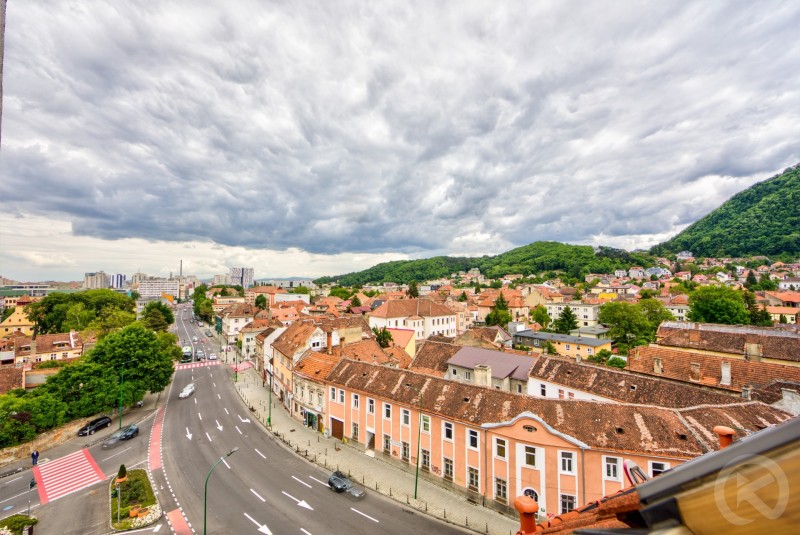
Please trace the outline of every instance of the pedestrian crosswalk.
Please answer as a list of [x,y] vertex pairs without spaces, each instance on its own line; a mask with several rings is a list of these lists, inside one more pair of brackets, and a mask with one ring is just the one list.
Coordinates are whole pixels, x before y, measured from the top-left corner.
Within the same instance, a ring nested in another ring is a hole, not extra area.
[[105,476],[87,449],[84,448],[76,452],[56,460],[34,466],[33,471],[36,481],[41,503],[44,504],[104,480]]
[[176,364],[176,370],[188,369],[195,368],[210,366],[215,366],[219,364],[219,361],[204,361],[202,362],[194,362],[190,363]]

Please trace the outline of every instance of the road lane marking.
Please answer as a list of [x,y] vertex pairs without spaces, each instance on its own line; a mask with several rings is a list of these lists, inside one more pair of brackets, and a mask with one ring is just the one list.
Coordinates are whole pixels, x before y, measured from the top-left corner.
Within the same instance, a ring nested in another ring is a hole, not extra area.
[[229,470],[230,468],[231,470],[231,467],[225,459],[223,457],[223,462]]
[[210,443],[212,440],[209,434],[207,433],[209,432],[205,432],[206,435]]
[[152,531],[154,532],[158,532],[162,528],[163,524],[159,523]]
[[220,425],[218,421],[219,420],[215,420],[215,423],[217,424],[217,428],[221,433],[223,430],[223,426]]
[[306,530],[302,528],[300,528],[302,532],[306,535],[312,535],[311,533]]
[[257,453],[264,459],[266,459],[266,456],[263,454],[257,449],[255,449],[256,453]]
[[22,477],[21,475],[20,477],[18,477],[9,481],[5,482],[4,485],[15,481],[23,478]]
[[218,395],[218,399],[222,400],[221,399],[221,397],[219,393],[216,395]]
[[355,512],[377,523],[379,523],[379,520],[376,519],[356,509],[351,507],[350,509]]
[[237,431],[241,436],[242,432],[238,427],[239,426],[235,426],[235,427]]
[[216,383],[214,382],[212,382],[213,385],[216,389]]
[[224,409],[226,413],[227,414],[229,415],[228,409],[226,408],[224,408]]
[[263,502],[266,502],[265,498],[264,498],[258,494],[255,490],[251,488],[251,492]]
[[282,491],[282,493],[296,502],[298,506],[308,509],[313,511],[313,507],[312,507],[304,500],[299,500],[293,496],[284,491]]
[[198,412],[198,416],[201,421],[202,421],[202,417],[201,413]]
[[269,529],[266,524],[261,524],[246,513],[243,513],[246,517],[258,526],[258,530],[260,533],[264,533],[266,535],[272,535],[271,531]]
[[328,486],[329,485],[325,482],[318,479],[313,476],[308,476],[312,479],[316,481],[324,486]]
[[26,491],[22,493],[11,497],[4,500],[0,500],[0,504],[1,503],[8,501],[17,497],[25,495],[28,491]]
[[101,462],[103,462],[114,457],[119,455],[133,448],[130,445],[129,447],[117,453],[106,458],[101,460]]
[[311,485],[310,485],[294,476],[290,476],[295,480],[303,485],[308,486],[306,487],[311,488]]
[[196,405],[197,403],[197,398],[195,398],[197,397],[193,398]]
[[187,426],[186,428],[186,435],[189,440],[193,439],[192,438],[192,435],[189,430]]

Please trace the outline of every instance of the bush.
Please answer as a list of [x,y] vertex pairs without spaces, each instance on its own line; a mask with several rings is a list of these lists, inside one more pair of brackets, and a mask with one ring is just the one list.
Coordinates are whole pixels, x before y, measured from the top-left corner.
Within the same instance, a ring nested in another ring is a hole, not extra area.
[[35,525],[39,520],[34,517],[30,517],[20,514],[16,514],[0,521],[0,527],[7,527],[13,535],[21,535],[22,529],[27,526]]
[[605,363],[609,366],[617,368],[623,369],[627,366],[627,362],[623,359],[616,357],[612,357]]
[[110,498],[111,504],[111,515],[112,525],[117,529],[130,529],[134,520],[129,517],[131,506],[136,505],[143,507],[151,507],[157,504],[156,498],[145,470],[139,469],[135,469],[128,472],[128,480],[119,485],[121,496],[119,497],[120,505],[119,513],[120,523],[116,524],[117,516],[117,507],[118,499],[115,497]]

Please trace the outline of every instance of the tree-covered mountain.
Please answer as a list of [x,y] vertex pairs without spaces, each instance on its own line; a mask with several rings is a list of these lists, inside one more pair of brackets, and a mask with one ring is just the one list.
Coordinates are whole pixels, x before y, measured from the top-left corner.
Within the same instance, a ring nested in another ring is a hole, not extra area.
[[661,256],[688,250],[698,257],[743,257],[760,255],[797,258],[800,253],[800,164],[786,169],[783,173],[757,184],[735,195],[720,207],[693,224],[672,239],[652,248],[651,253]]
[[634,264],[649,265],[653,261],[649,255],[605,247],[597,248],[540,241],[494,256],[485,256],[476,258],[439,256],[428,259],[389,262],[376,265],[364,271],[332,277],[324,277],[313,281],[318,284],[335,282],[344,286],[361,286],[368,283],[394,282],[405,283],[447,277],[456,272],[477,268],[487,277],[494,278],[513,273],[518,273],[527,276],[553,271],[562,271],[573,278],[579,278],[588,273],[612,273],[615,268],[626,268]]

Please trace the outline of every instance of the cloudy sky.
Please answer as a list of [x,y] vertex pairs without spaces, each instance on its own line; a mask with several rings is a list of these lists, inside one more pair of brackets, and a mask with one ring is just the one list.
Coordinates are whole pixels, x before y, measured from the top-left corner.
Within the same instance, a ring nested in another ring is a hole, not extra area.
[[7,5],[0,191],[0,275],[19,280],[81,280],[85,272],[170,274],[184,259],[184,272],[206,277],[242,265],[255,267],[256,277],[319,276],[359,270],[389,259],[494,254],[538,240],[637,248],[666,240],[737,192],[800,161],[800,5],[797,1],[631,2],[508,1],[398,2],[128,1],[28,0]]

